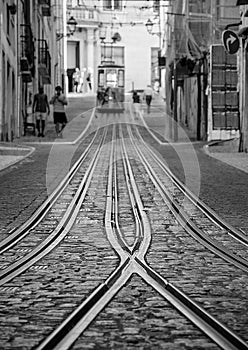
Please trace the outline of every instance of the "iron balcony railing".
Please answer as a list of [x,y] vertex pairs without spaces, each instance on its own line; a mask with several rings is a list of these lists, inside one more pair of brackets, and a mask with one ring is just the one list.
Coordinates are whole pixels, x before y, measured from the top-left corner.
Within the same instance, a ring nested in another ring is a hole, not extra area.
[[34,77],[35,70],[34,55],[35,49],[34,42],[34,38],[32,33],[31,26],[28,24],[21,24],[20,27],[20,57],[20,68],[21,72],[25,72],[27,74],[31,73],[29,74]]
[[48,47],[47,42],[45,39],[38,39],[38,69],[43,81],[43,83],[50,84],[51,76],[51,58]]
[[99,22],[99,12],[95,9],[86,9],[78,7],[76,8],[71,8],[69,7],[67,12],[67,16],[73,16],[76,20],[79,23],[77,24],[84,23],[85,21],[90,22]]
[[51,16],[51,0],[39,0],[38,4],[42,6],[41,7],[42,15],[46,17],[49,16]]

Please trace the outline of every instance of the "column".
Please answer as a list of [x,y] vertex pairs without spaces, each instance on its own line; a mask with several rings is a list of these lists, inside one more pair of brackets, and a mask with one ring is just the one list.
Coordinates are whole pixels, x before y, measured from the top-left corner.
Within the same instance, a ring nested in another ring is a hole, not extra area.
[[[94,66],[95,68],[94,59],[94,46],[95,36],[94,29],[89,29],[88,27],[87,32],[87,67],[86,77],[89,70],[92,76],[91,82],[92,84],[92,91],[94,91],[94,81],[95,77]],[[88,85],[89,84],[87,84],[88,92],[90,92]],[[87,83],[87,81],[85,82]]]

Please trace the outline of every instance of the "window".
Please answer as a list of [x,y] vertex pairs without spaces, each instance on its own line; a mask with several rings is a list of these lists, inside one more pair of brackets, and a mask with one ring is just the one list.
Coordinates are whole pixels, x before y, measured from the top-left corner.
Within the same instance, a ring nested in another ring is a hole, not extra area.
[[101,49],[101,61],[108,62],[113,62],[118,65],[124,65],[124,47],[118,46],[113,46],[103,45]]
[[121,68],[118,72],[118,77],[119,85],[118,83],[119,87],[124,87],[124,70],[122,69]]
[[107,69],[106,72],[106,85],[112,87],[117,87],[117,74],[116,69]]
[[154,0],[153,3],[153,11],[157,13],[159,13],[160,4],[160,0]]
[[99,70],[98,79],[98,85],[99,87],[103,87],[104,85],[104,70],[102,69],[103,70]]
[[153,82],[158,79],[159,79],[159,74],[158,59],[158,55],[159,49],[154,47],[152,48],[151,49],[151,78],[152,82]]
[[122,10],[122,0],[103,0],[103,9],[106,10]]

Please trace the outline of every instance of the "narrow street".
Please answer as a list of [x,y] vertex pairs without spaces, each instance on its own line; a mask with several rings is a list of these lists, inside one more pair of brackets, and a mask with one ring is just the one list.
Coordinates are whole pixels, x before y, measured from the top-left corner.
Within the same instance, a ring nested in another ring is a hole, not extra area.
[[[135,115],[132,104],[127,102],[123,114],[100,114],[94,109],[85,109],[95,102],[94,97],[71,98],[67,112],[70,120],[60,139],[52,138],[53,128],[43,140],[26,135],[19,142],[19,147],[34,147],[32,154],[0,172],[1,194],[0,259],[1,265],[0,278],[1,302],[0,307],[1,349],[163,349],[167,347],[171,349],[247,349],[247,276],[248,268],[247,253],[248,237],[238,229],[248,227],[246,214],[247,202],[238,189],[247,186],[248,174],[209,155],[204,151],[205,144],[201,142],[169,142],[156,132],[156,125],[161,122],[161,110],[155,104],[151,109],[151,117],[145,114]],[[232,197],[232,213],[226,198]],[[154,122],[154,128],[143,125]],[[239,175],[239,183],[231,181]]]

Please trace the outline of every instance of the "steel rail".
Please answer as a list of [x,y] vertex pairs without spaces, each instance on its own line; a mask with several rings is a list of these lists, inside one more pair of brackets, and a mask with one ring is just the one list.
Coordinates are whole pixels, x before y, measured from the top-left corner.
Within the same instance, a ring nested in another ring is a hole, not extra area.
[[[124,152],[125,145],[123,142],[123,138],[122,129],[120,125],[119,126],[119,131],[121,138],[122,142],[120,142],[121,158],[123,162],[124,174],[126,184],[130,201],[132,210],[134,216],[135,222],[136,231],[134,244],[131,248],[130,253],[133,254],[135,250],[137,250],[140,245],[143,236],[142,221],[140,213],[138,209],[139,208],[136,202],[136,200],[137,194],[133,193],[133,190],[127,166],[126,155]],[[116,210],[118,211],[118,206],[117,204]],[[118,222],[118,216],[117,219],[117,224]],[[115,187],[118,188],[118,186]]]
[[107,189],[106,203],[104,223],[107,237],[113,248],[121,260],[120,265],[129,257],[129,249],[125,250],[121,247],[120,242],[115,233],[115,210],[114,197],[113,184],[114,162],[114,155],[115,151],[114,149],[116,133],[116,127],[114,124],[113,130],[111,148],[109,158],[109,163]]
[[248,350],[248,345],[244,341],[233,332],[203,309],[186,295],[160,276],[144,262],[137,257],[127,258],[124,263],[120,265],[116,271],[112,273],[108,280],[100,285],[71,315],[36,348],[36,350],[68,350],[77,339],[86,329],[97,316],[101,312],[120,290],[131,278],[133,274],[137,274],[149,285],[154,289],[176,309],[185,317],[190,321],[213,341],[225,350]]
[[248,272],[248,261],[234,254],[224,247],[219,243],[217,241],[210,238],[200,229],[196,225],[177,203],[175,202],[173,197],[166,189],[164,185],[157,175],[153,168],[147,160],[145,156],[140,149],[135,144],[134,140],[132,140],[134,146],[142,162],[154,185],[169,208],[180,224],[182,226],[186,229],[188,233],[196,239],[207,248],[213,252],[220,256],[228,262],[232,264],[246,272]]
[[[125,251],[126,250],[130,255],[131,251],[130,248],[127,243],[124,236],[119,224],[118,215],[119,215],[118,204],[118,200],[119,196],[118,192],[118,188],[117,167],[117,150],[119,141],[116,137],[116,141],[117,147],[115,147],[113,157],[113,165],[114,163],[113,170],[114,173],[113,176],[112,194],[113,208],[112,208],[114,215],[114,221],[117,237],[119,243]],[[128,191],[129,193],[129,188]],[[136,221],[136,216],[135,219]]]
[[146,148],[156,161],[159,166],[177,187],[184,193],[186,197],[208,217],[211,221],[217,225],[222,229],[226,230],[228,234],[241,243],[248,246],[248,237],[240,231],[224,220],[218,215],[209,207],[204,203],[181,182],[171,171],[144,140],[140,133],[136,127],[136,131],[139,136],[139,140],[143,143]]
[[151,243],[151,229],[148,217],[142,201],[140,195],[134,175],[129,159],[127,152],[127,149],[125,145],[123,135],[122,136],[122,150],[123,156],[125,160],[126,166],[126,172],[128,175],[134,196],[135,198],[134,209],[137,214],[138,219],[140,228],[141,228],[141,232],[140,237],[144,239],[142,241],[140,238],[132,252],[132,256],[136,256],[137,252],[142,252],[143,256],[144,256]]
[[9,266],[5,269],[0,272],[0,286],[8,282],[26,270],[56,247],[63,239],[66,235],[72,226],[80,209],[80,207],[86,195],[89,186],[98,160],[100,156],[100,151],[103,143],[106,137],[107,131],[106,128],[100,142],[88,168],[73,199],[67,209],[62,219],[54,231],[40,244],[36,247],[29,253],[25,256]]
[[[132,273],[129,272],[130,266],[130,259],[134,260],[130,249],[125,241],[118,222],[118,193],[116,188],[118,184],[117,177],[117,149],[116,127],[114,124],[109,161],[109,166],[107,192],[105,214],[105,227],[108,239],[116,253],[121,259],[119,266],[109,277],[106,282],[100,285],[74,312],[44,341],[37,347],[37,350],[42,350],[55,349],[59,350],[68,349],[84,330],[111,300],[114,296],[131,277]],[[130,181],[127,174],[125,174],[125,178],[129,187],[129,194],[132,193]],[[128,172],[127,166],[124,165],[125,173]],[[132,194],[132,200],[136,201],[134,197]],[[139,224],[139,220],[135,223]],[[124,269],[128,269],[126,273]]]
[[[144,252],[150,247],[145,244],[141,246],[143,247],[130,255],[125,250],[122,255],[122,261],[118,267],[105,282],[100,285],[64,322],[46,339],[37,347],[37,350],[68,350],[76,340],[119,291],[128,281],[134,273],[138,274],[143,279],[174,307],[207,335],[212,340],[223,349],[228,350],[247,350],[248,346],[242,339],[224,325],[218,321],[188,297],[160,276],[160,275],[147,265],[144,258]],[[112,183],[114,175],[113,162],[113,143],[112,146],[110,160],[108,186],[108,194],[107,201],[109,204],[106,208],[106,219],[108,235],[119,253],[122,248],[114,234],[111,224],[113,216],[111,209],[115,208],[111,194],[114,194]],[[125,151],[124,152],[127,164],[127,170],[131,172],[130,177],[132,186],[134,180],[131,167]],[[140,211],[142,213],[143,207],[138,194],[137,203],[141,204]],[[143,223],[144,230],[147,223]]]
[[135,259],[138,264],[138,273],[145,281],[155,289],[172,305],[213,341],[225,350],[248,350],[248,344],[231,330],[212,316],[198,304],[195,302],[183,292],[164,279],[156,272],[147,265],[145,261],[141,261],[137,256]]
[[15,245],[21,240],[28,235],[28,234],[34,227],[38,225],[40,221],[41,221],[51,208],[62,193],[68,184],[72,179],[75,175],[85,159],[94,143],[99,132],[99,128],[93,138],[83,153],[70,170],[66,177],[64,178],[53,192],[45,201],[35,212],[25,223],[15,230],[11,232],[9,236],[0,242],[0,254],[11,248]]

